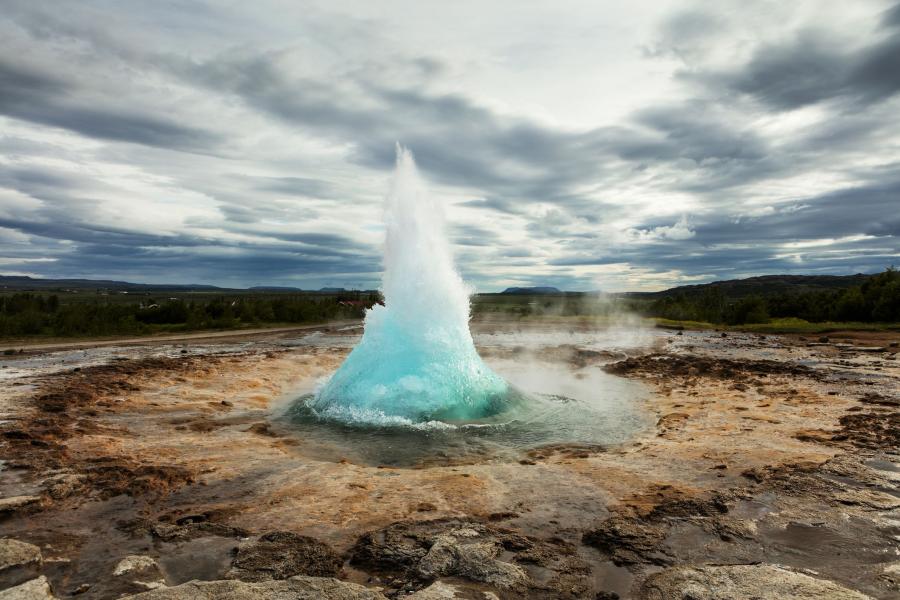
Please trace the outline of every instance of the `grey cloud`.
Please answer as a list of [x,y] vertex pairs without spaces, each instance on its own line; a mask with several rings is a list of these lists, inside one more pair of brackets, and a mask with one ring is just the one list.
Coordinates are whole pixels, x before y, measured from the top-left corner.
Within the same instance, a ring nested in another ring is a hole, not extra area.
[[887,28],[900,27],[900,3],[898,3],[883,13],[881,22],[883,26]]
[[499,238],[496,233],[483,227],[470,224],[454,224],[450,229],[450,236],[457,245],[466,246],[492,246],[496,244]]
[[275,192],[285,194],[318,198],[333,198],[335,193],[332,185],[328,182],[319,179],[300,177],[257,177],[251,179],[257,190]]
[[[226,27],[235,45],[147,47],[124,38],[128,30],[103,32],[82,9],[18,6],[11,17],[25,32],[0,61],[0,113],[19,121],[64,128],[93,139],[133,142],[137,147],[108,146],[102,157],[108,163],[131,164],[170,185],[212,198],[221,215],[185,216],[181,233],[169,235],[92,224],[92,198],[126,192],[76,169],[65,172],[46,165],[64,151],[48,143],[30,147],[4,139],[1,143],[23,155],[0,169],[0,187],[19,191],[43,203],[34,213],[2,206],[0,226],[31,236],[35,249],[59,260],[33,267],[44,272],[134,272],[136,276],[185,270],[195,280],[234,278],[282,280],[286,272],[344,274],[367,280],[377,269],[377,247],[301,223],[315,215],[324,223],[355,197],[310,165],[339,160],[342,176],[388,171],[394,164],[394,141],[409,145],[427,176],[473,198],[461,204],[485,225],[460,225],[450,230],[463,255],[478,265],[531,266],[538,283],[572,282],[583,267],[621,262],[658,270],[725,274],[801,269],[873,268],[898,248],[897,185],[890,166],[870,167],[871,159],[896,160],[896,97],[900,87],[900,4],[872,18],[876,31],[854,48],[835,43],[835,33],[798,29],[752,49],[747,63],[721,70],[707,67],[706,50],[743,32],[737,23],[726,24],[704,4],[669,18],[649,54],[684,60],[680,81],[689,83],[669,98],[649,98],[615,123],[587,123],[578,130],[495,110],[449,80],[453,67],[436,58],[381,51],[361,59],[334,50],[334,72],[316,73],[309,47],[287,37],[259,43],[255,35],[242,36],[235,15],[207,4],[189,9],[207,34]],[[690,220],[694,237],[600,250],[599,232],[618,220],[644,231],[672,225],[672,215],[634,222],[647,199],[672,195],[701,208]],[[241,118],[252,124],[303,136],[344,153],[311,161],[267,146],[264,159],[251,156],[258,140],[240,137]],[[767,128],[785,110],[819,104],[825,117],[787,139]],[[837,179],[867,183],[789,201],[803,210],[782,210],[796,178],[822,181],[825,171]],[[804,266],[778,256],[784,242],[856,235],[877,237],[804,251]],[[195,23],[167,5],[153,6],[141,23],[149,27],[180,25],[188,36]],[[141,96],[137,82],[146,80],[185,92],[186,102],[166,104]],[[499,222],[541,244],[534,249],[509,246],[490,230]],[[771,193],[775,213],[737,218],[744,201]],[[205,108],[226,105],[239,119],[231,128],[196,110],[195,101]],[[228,164],[207,156],[173,157],[167,150],[230,154]],[[301,222],[296,232],[273,231],[269,222]],[[557,222],[546,218],[547,205],[565,217]],[[129,24],[128,8],[113,16]],[[77,57],[58,50],[77,45]],[[487,283],[475,267],[470,276]],[[277,176],[291,168],[296,176]]]
[[[662,271],[678,269],[690,274],[700,271],[735,277],[748,273],[799,272],[830,269],[834,272],[870,272],[882,269],[895,262],[900,252],[900,214],[896,209],[900,194],[900,180],[854,187],[800,200],[797,204],[779,207],[772,213],[757,217],[735,219],[723,214],[695,216],[691,227],[695,234],[691,239],[656,241],[652,243],[630,244],[593,253],[575,247],[563,256],[552,259],[548,264],[560,266],[582,266],[624,263],[639,265]],[[826,240],[821,246],[787,247],[784,243]],[[666,222],[657,219],[649,221],[643,228],[650,229]],[[798,262],[794,256],[800,256],[803,262]]]
[[[900,91],[900,32],[892,29],[881,35],[881,39],[860,49],[846,50],[841,40],[824,32],[807,30],[785,42],[765,45],[757,49],[748,63],[730,71],[708,71],[702,69],[680,73],[683,79],[697,81],[714,90],[725,90],[752,97],[778,110],[790,110],[828,100],[843,99],[865,105],[885,100]],[[896,6],[885,21],[891,23]]]
[[112,98],[106,107],[98,107],[86,99],[78,101],[78,91],[74,86],[60,78],[14,65],[0,57],[0,114],[40,124],[67,129],[90,137],[192,151],[208,150],[222,141],[221,135],[199,128],[180,124],[171,120],[125,109]]

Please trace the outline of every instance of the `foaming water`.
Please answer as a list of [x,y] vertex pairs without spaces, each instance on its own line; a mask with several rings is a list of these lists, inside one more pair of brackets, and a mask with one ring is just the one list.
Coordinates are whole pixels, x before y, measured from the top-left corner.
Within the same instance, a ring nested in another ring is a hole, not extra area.
[[500,412],[479,419],[450,421],[440,420],[419,421],[376,413],[360,414],[357,408],[330,406],[324,414],[316,408],[315,395],[308,394],[292,405],[283,418],[302,442],[304,454],[324,460],[346,459],[362,464],[398,466],[420,466],[518,460],[524,451],[546,445],[565,444],[589,444],[607,446],[625,442],[653,423],[639,405],[646,392],[641,384],[610,375],[595,367],[573,371],[567,364],[516,360],[493,360],[490,366],[510,382],[508,401]]
[[[282,417],[298,435],[306,455],[329,460],[346,459],[365,464],[407,466],[467,463],[520,458],[522,451],[545,445],[568,444],[612,445],[626,441],[649,422],[638,406],[643,387],[592,367],[573,370],[573,364],[553,362],[566,352],[532,352],[566,343],[588,348],[595,343],[608,348],[639,344],[628,329],[607,329],[604,336],[585,332],[582,339],[554,328],[542,332],[526,331],[512,335],[487,334],[481,340],[486,348],[514,349],[514,359],[493,356],[490,368],[477,353],[469,327],[469,292],[454,267],[440,208],[426,192],[410,153],[398,147],[397,167],[392,189],[386,200],[385,272],[383,278],[384,305],[377,305],[366,313],[363,335],[340,367],[320,388],[296,400]],[[317,335],[296,343],[345,347],[348,337]]]
[[384,425],[484,418],[502,412],[515,397],[504,380],[484,364],[475,349],[468,324],[470,314],[469,291],[455,269],[440,207],[426,191],[409,151],[398,147],[397,166],[392,189],[386,200],[385,272],[383,278],[384,305],[376,305],[366,313],[363,337],[338,370],[314,397],[302,404],[320,416],[348,422]]

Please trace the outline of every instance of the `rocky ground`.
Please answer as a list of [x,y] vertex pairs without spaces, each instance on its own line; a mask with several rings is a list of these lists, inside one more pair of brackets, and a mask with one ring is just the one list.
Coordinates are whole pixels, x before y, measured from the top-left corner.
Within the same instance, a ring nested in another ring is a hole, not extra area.
[[[0,459],[0,600],[10,598],[410,598],[415,600],[462,598],[722,599],[735,598],[900,598],[900,362],[895,334],[831,334],[828,339],[707,332],[657,331],[640,350],[608,352],[565,342],[539,349],[539,358],[567,364],[575,377],[593,368],[645,383],[651,392],[643,401],[656,427],[624,445],[570,444],[524,450],[516,460],[443,461],[406,469],[324,458],[271,414],[338,366],[353,340],[343,331],[321,331],[317,344],[301,343],[273,334],[238,343],[182,344],[36,353],[0,360]],[[516,356],[517,348],[485,347],[484,355]]]

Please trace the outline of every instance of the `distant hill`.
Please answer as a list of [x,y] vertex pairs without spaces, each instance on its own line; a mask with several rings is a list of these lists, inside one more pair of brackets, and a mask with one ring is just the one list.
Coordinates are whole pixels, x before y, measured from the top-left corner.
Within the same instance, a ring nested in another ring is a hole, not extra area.
[[[681,286],[657,292],[626,292],[615,295],[622,297],[654,299],[677,294],[698,295],[711,288],[720,289],[727,298],[739,298],[754,295],[768,296],[785,292],[803,292],[833,289],[843,289],[862,284],[872,275],[863,274],[843,276],[821,275],[774,275]],[[25,276],[0,276],[0,290],[24,291],[101,290],[111,292],[239,292],[243,291],[262,292],[304,292],[301,288],[285,286],[257,286],[246,289],[236,288],[226,288],[202,284],[148,284],[111,280],[71,279],[44,279]],[[499,295],[558,295],[566,293],[553,286],[508,287]],[[317,293],[342,293],[348,291],[343,288],[323,287]]]
[[500,294],[513,295],[534,295],[557,294],[563,293],[557,287],[541,286],[536,287],[513,287],[507,288]]
[[70,279],[44,279],[25,276],[6,276],[0,275],[0,289],[15,290],[58,290],[62,289],[73,290],[92,290],[101,289],[111,291],[189,291],[193,290],[204,291],[226,290],[229,288],[220,288],[216,286],[200,284],[144,284],[110,280]]
[[[15,291],[96,291],[124,293],[153,292],[219,292],[226,293],[249,292],[266,292],[275,293],[282,292],[336,294],[348,292],[345,288],[326,287],[316,291],[288,286],[255,286],[247,288],[228,288],[202,284],[149,284],[110,280],[72,279],[46,279],[23,276],[8,276],[0,275],[0,290]],[[348,290],[354,293],[377,293],[377,290]]]
[[656,292],[625,292],[621,296],[640,298],[658,298],[680,294],[689,296],[702,294],[709,289],[718,289],[728,298],[739,298],[756,295],[767,296],[785,293],[797,293],[813,291],[843,289],[859,285],[865,282],[872,275],[857,274],[845,276],[819,275],[772,275],[733,280],[717,281],[711,283],[680,286]]

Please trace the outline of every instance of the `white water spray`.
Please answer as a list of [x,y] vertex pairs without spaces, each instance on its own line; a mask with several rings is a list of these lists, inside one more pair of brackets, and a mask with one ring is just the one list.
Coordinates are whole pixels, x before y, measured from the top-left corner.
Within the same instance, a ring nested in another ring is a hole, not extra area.
[[385,204],[386,241],[383,286],[385,306],[377,305],[366,313],[364,337],[312,402],[311,407],[320,415],[344,420],[379,423],[477,419],[502,411],[509,391],[508,384],[486,366],[476,352],[468,324],[470,314],[469,291],[454,267],[451,249],[446,237],[442,208],[428,195],[409,151],[398,146],[395,179]]

